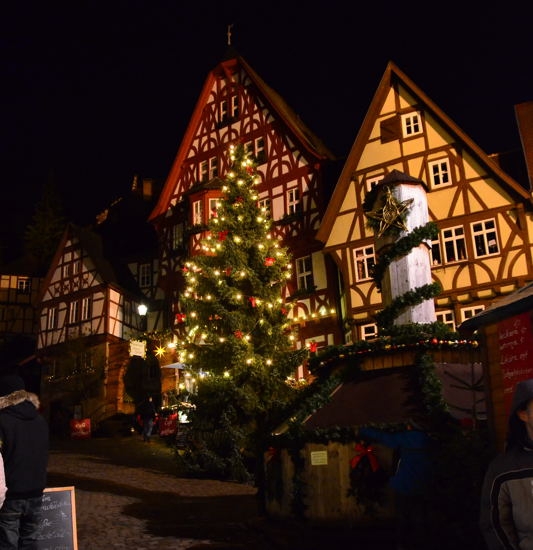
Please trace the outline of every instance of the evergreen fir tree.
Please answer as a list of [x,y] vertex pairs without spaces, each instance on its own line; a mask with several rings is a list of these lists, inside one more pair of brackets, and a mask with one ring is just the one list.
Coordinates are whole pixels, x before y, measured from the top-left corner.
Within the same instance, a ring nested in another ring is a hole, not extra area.
[[228,174],[222,189],[223,195],[209,223],[209,237],[203,241],[203,254],[189,258],[183,269],[186,285],[182,315],[188,335],[184,360],[197,373],[198,391],[191,399],[197,407],[191,416],[191,438],[196,444],[184,455],[191,468],[209,475],[244,480],[250,470],[247,460],[256,465],[256,484],[260,485],[261,457],[265,440],[275,426],[283,420],[283,414],[296,393],[294,386],[286,382],[301,362],[303,352],[293,351],[289,335],[287,312],[280,293],[291,273],[291,259],[289,253],[271,233],[272,222],[267,213],[259,208],[255,164],[240,145],[231,149],[232,169]]
[[66,219],[64,216],[62,203],[52,179],[49,179],[43,190],[41,201],[37,203],[31,223],[27,226],[24,236],[24,246],[25,252],[36,258],[40,270],[44,272],[48,269],[50,261],[55,253],[66,226]]

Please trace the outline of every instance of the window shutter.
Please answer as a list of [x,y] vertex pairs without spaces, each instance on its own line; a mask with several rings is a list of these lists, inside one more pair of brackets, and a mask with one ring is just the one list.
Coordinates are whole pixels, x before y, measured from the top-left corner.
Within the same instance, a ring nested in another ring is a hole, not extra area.
[[381,135],[381,142],[386,143],[400,138],[401,133],[401,129],[400,118],[396,116],[383,120],[380,125]]

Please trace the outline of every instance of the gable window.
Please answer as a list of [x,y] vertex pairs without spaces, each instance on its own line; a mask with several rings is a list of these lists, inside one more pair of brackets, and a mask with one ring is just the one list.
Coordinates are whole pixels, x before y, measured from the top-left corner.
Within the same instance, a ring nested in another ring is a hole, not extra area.
[[454,314],[452,310],[443,310],[445,311],[436,312],[436,318],[437,322],[443,323],[447,326],[453,331],[455,331],[455,323]]
[[48,309],[47,320],[47,328],[48,330],[57,329],[58,309],[57,307],[51,307]]
[[31,279],[28,277],[18,277],[17,282],[17,292],[20,294],[29,294],[31,291]]
[[471,223],[473,241],[474,239],[474,246],[476,257],[491,255],[499,253],[499,248],[497,238],[495,219],[490,219],[479,222]]
[[442,237],[445,256],[445,261],[448,263],[464,260],[467,258],[464,233],[464,228],[460,226],[455,227],[442,230]]
[[422,133],[422,125],[421,120],[420,113],[416,112],[405,114],[401,116],[402,123],[402,127],[403,137],[405,138]]
[[462,321],[464,321],[473,317],[479,313],[483,311],[484,311],[485,307],[484,305],[479,305],[481,306],[475,306],[464,308],[461,309],[461,315]]
[[374,245],[365,247],[354,249],[355,273],[357,281],[363,281],[371,278],[371,270],[375,263],[375,256]]
[[447,186],[451,184],[450,170],[449,163],[448,159],[443,159],[428,163],[429,175],[430,182],[433,188],[441,188]]
[[372,324],[363,325],[360,327],[361,331],[361,340],[370,340],[376,338],[378,334],[377,328],[377,324],[374,323]]
[[296,268],[297,282],[298,290],[314,290],[314,282],[312,268],[312,260],[311,256],[305,256],[296,260]]
[[299,191],[296,187],[287,191],[287,210],[288,214],[294,214],[298,212],[299,208]]
[[90,297],[86,297],[81,300],[81,319],[82,321],[86,321],[90,319],[91,317],[91,299]]
[[220,102],[219,121],[222,123],[226,123],[228,120],[228,103],[225,99]]
[[265,142],[264,138],[260,137],[252,141],[247,142],[245,145],[246,152],[254,157],[258,163],[262,163],[266,161]]
[[74,301],[69,303],[69,324],[73,324],[78,322],[79,320],[79,303],[78,301]]
[[237,95],[232,95],[231,98],[231,115],[232,119],[235,119],[239,117],[239,96]]
[[215,157],[211,157],[209,160],[209,172],[208,176],[209,180],[210,180],[218,176],[218,160],[216,156]]
[[151,264],[149,263],[144,263],[139,265],[139,286],[142,288],[150,287],[152,283],[152,279]]
[[202,202],[203,201],[199,200],[193,202],[192,215],[192,224],[195,225],[201,225],[203,222],[203,209]]

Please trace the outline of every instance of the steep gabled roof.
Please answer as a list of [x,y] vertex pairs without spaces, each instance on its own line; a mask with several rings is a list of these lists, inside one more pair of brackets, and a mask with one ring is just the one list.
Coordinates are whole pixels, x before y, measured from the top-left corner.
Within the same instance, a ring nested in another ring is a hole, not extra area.
[[351,149],[323,218],[321,226],[316,236],[317,239],[325,243],[331,231],[343,202],[349,186],[351,177],[357,166],[364,149],[368,141],[376,119],[392,86],[399,82],[404,88],[408,89],[419,105],[423,105],[425,110],[431,113],[436,120],[451,134],[476,156],[481,165],[485,166],[488,172],[493,174],[507,186],[509,191],[520,197],[523,201],[533,202],[530,194],[517,182],[506,173],[450,118],[404,73],[390,60],[380,82]]
[[81,247],[93,261],[96,269],[103,281],[105,283],[138,295],[142,295],[135,279],[125,264],[112,258],[106,258],[104,255],[104,248],[101,236],[88,228],[83,228],[73,224],[69,224],[66,229],[52,261],[48,272],[41,288],[41,292],[39,300],[42,301],[51,281],[54,272],[57,268],[60,258],[69,239],[78,239]]
[[306,150],[320,160],[336,160],[335,156],[323,143],[302,121],[299,117],[287,104],[280,95],[267,85],[243,58],[232,48],[226,58],[213,69],[208,74],[176,156],[158,201],[149,217],[149,221],[154,220],[168,210],[171,197],[174,190],[173,185],[179,173],[181,166],[187,155],[203,111],[217,77],[222,72],[230,76],[238,66],[244,71],[256,87],[261,98],[270,109],[275,112]]

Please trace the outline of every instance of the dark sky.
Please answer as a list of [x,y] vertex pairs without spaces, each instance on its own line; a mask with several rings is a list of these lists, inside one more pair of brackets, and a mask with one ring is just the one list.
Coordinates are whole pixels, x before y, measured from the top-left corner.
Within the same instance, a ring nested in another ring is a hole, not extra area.
[[519,147],[513,105],[533,99],[533,45],[529,17],[508,2],[474,11],[469,2],[435,4],[400,2],[297,1],[270,2],[153,0],[10,1],[0,14],[2,204],[6,207],[0,222],[0,236],[19,234],[29,221],[47,179],[52,176],[62,195],[70,218],[80,224],[92,220],[96,212],[130,188],[134,173],[165,180],[207,74],[222,58],[227,48],[226,26],[233,23],[232,44],[273,89],[279,92],[308,125],[337,155],[345,155],[351,146],[388,61],[392,60],[488,153]]

